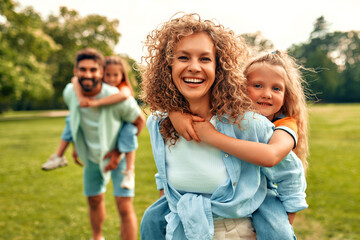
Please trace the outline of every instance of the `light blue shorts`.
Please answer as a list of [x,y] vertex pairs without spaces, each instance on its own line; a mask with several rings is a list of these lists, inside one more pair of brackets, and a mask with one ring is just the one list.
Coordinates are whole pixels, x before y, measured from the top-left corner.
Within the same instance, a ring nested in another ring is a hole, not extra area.
[[[131,152],[136,150],[138,147],[138,143],[136,133],[137,135],[137,129],[133,124],[126,122],[124,122],[124,123],[120,130],[117,142],[117,146],[120,152],[125,153]],[[70,126],[70,113],[66,118],[65,120],[66,124],[62,133],[61,139],[67,142],[73,142]]]
[[[105,180],[101,174],[99,164],[94,163],[88,160],[84,167],[84,175],[83,179],[84,183],[84,195],[88,197],[91,196],[96,196],[106,191],[106,185]],[[124,176],[122,173],[126,168],[126,162],[125,158],[123,158],[117,168],[111,171],[111,177],[113,185],[114,196],[123,197],[134,197],[134,189],[131,190],[123,188],[120,186]]]
[[65,126],[62,134],[61,139],[67,142],[73,142],[73,141],[71,133],[70,124],[70,114],[68,115],[67,116],[65,120],[66,125]]

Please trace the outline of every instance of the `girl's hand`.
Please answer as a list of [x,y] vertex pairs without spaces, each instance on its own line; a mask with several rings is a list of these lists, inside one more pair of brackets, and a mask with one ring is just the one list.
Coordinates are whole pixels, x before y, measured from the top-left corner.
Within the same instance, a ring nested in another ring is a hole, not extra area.
[[75,85],[76,84],[78,84],[78,80],[77,76],[73,76],[71,79],[71,83]]
[[193,124],[195,122],[201,122],[205,121],[203,118],[185,113],[183,113],[174,111],[169,113],[169,117],[171,122],[175,129],[182,137],[188,141],[192,140],[192,139],[198,142],[200,142],[200,140],[194,129]]
[[204,121],[202,122],[194,122],[193,125],[195,131],[197,135],[200,139],[202,141],[208,143],[213,139],[218,132],[217,131],[213,125],[208,121]]
[[80,107],[89,107],[89,98],[85,97],[79,97],[79,99],[78,99]]
[[88,107],[96,107],[101,106],[99,105],[97,100],[89,99],[88,100]]

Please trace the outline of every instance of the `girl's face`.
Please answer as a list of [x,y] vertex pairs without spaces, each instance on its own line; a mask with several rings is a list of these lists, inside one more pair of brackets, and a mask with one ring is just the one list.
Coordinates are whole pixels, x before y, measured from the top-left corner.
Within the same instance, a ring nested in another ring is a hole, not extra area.
[[215,49],[212,39],[204,32],[200,32],[182,38],[177,44],[175,49],[174,58],[172,65],[172,78],[175,85],[180,92],[187,100],[190,104],[194,102],[206,101],[210,102],[210,89],[215,80],[215,70],[216,66]]
[[108,64],[110,65],[106,65],[105,69],[104,78],[104,82],[105,82],[110,85],[115,87],[119,86],[123,79],[123,74],[121,66],[116,64]]
[[252,66],[257,67],[248,77],[247,85],[248,92],[250,97],[255,104],[255,108],[263,115],[267,117],[271,122],[274,118],[274,114],[278,112],[284,104],[285,88],[285,82],[286,74],[284,69],[280,66],[275,66],[264,63],[255,63],[262,66]]

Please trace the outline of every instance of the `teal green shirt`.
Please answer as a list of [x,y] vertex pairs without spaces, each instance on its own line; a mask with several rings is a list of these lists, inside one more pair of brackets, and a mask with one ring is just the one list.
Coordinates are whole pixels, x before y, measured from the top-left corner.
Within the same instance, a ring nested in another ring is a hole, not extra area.
[[[140,114],[140,109],[136,101],[133,97],[130,97],[123,102],[99,107],[98,129],[100,149],[100,153],[99,166],[104,177],[108,182],[110,175],[104,172],[104,168],[108,163],[110,159],[104,159],[104,156],[110,151],[116,148],[116,143],[119,131],[124,122],[134,122]],[[70,111],[70,127],[76,150],[81,160],[86,164],[89,159],[87,150],[88,146],[85,140],[84,135],[81,130],[81,116],[79,103],[72,84],[70,83],[64,88],[63,95],[64,101]],[[102,88],[99,94],[103,97],[109,96],[118,93],[118,89],[109,85],[103,83]]]

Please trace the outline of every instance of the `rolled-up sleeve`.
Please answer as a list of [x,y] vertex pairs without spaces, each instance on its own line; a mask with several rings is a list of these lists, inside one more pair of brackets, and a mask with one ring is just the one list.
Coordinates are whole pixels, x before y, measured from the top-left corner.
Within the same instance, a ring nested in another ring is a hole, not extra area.
[[262,171],[266,176],[269,180],[277,185],[277,192],[278,192],[280,201],[282,202],[287,212],[297,212],[301,210],[306,209],[308,206],[306,202],[306,195],[305,191],[306,187],[306,181],[303,167],[300,159],[292,152],[287,156],[287,157],[274,167],[268,168],[263,167]]

